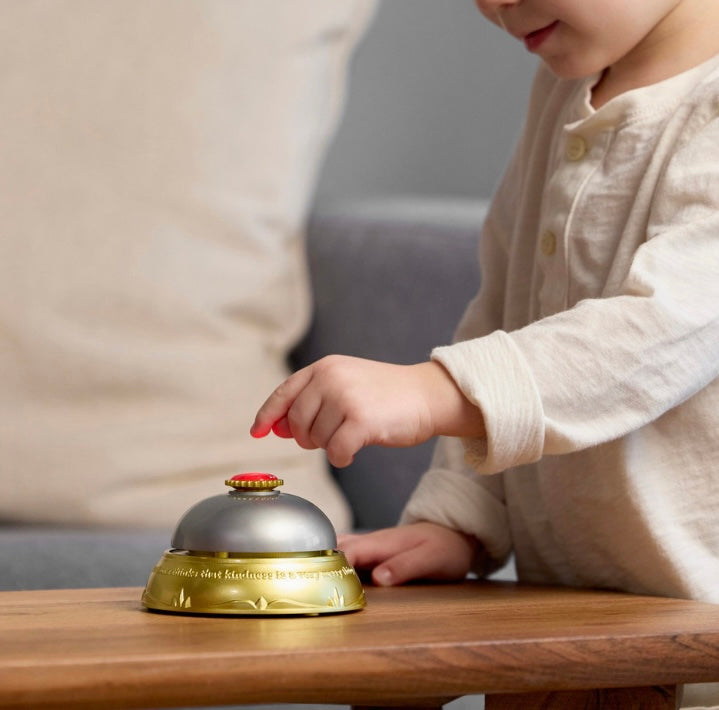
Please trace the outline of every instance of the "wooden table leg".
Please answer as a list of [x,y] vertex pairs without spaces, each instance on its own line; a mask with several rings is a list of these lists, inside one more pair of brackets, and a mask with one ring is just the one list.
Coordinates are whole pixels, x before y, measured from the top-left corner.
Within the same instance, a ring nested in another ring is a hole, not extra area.
[[499,694],[487,695],[485,699],[485,710],[624,710],[628,708],[639,710],[677,710],[681,700],[681,693],[676,686],[651,686],[651,687],[564,691],[520,694]]

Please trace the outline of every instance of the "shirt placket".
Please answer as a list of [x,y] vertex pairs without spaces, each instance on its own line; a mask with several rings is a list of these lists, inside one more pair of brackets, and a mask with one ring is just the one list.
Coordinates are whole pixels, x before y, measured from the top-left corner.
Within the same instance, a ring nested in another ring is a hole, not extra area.
[[545,189],[535,251],[535,272],[537,288],[535,317],[542,318],[567,309],[570,274],[569,245],[571,229],[571,217],[587,181],[596,168],[603,152],[601,145],[595,145],[591,132],[580,125],[563,128],[556,144],[555,153]]

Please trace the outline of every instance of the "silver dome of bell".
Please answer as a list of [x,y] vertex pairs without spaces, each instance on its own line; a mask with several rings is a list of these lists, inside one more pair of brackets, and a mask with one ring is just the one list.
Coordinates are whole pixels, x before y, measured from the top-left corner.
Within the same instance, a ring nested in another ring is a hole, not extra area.
[[256,553],[296,553],[334,550],[337,544],[336,533],[329,519],[317,506],[302,498],[273,489],[284,482],[274,477],[252,478],[253,474],[243,474],[225,482],[234,488],[227,493],[214,496],[201,501],[188,510],[179,521],[171,541],[172,548],[197,552]]

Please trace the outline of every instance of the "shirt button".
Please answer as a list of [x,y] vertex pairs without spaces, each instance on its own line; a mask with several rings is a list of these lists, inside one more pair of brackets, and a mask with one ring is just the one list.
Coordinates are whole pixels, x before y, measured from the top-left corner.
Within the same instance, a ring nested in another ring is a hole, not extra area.
[[587,145],[585,140],[579,135],[573,135],[569,137],[566,146],[566,157],[571,161],[577,161],[582,159],[585,155],[587,151]]
[[540,239],[540,248],[542,252],[545,256],[551,256],[555,253],[556,249],[556,237],[554,233],[550,230],[546,230],[542,235]]

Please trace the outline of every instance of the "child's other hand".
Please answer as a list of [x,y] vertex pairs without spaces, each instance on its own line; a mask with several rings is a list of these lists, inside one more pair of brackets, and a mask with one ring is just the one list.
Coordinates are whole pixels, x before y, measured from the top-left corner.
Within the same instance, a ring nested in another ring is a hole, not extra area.
[[411,365],[395,365],[346,356],[328,356],[293,374],[274,391],[259,410],[251,430],[253,437],[264,437],[272,431],[280,437],[294,438],[303,449],[324,448],[331,463],[338,467],[349,466],[358,450],[368,445],[411,446],[422,442],[438,434],[461,436],[481,436],[484,430],[480,411],[468,401],[442,366],[434,362]]
[[373,583],[382,586],[398,585],[412,580],[421,579],[451,581],[463,579],[470,570],[479,543],[474,538],[434,523],[421,522],[379,530],[370,533],[340,535],[337,545],[344,553],[349,563],[358,569],[371,569]]

